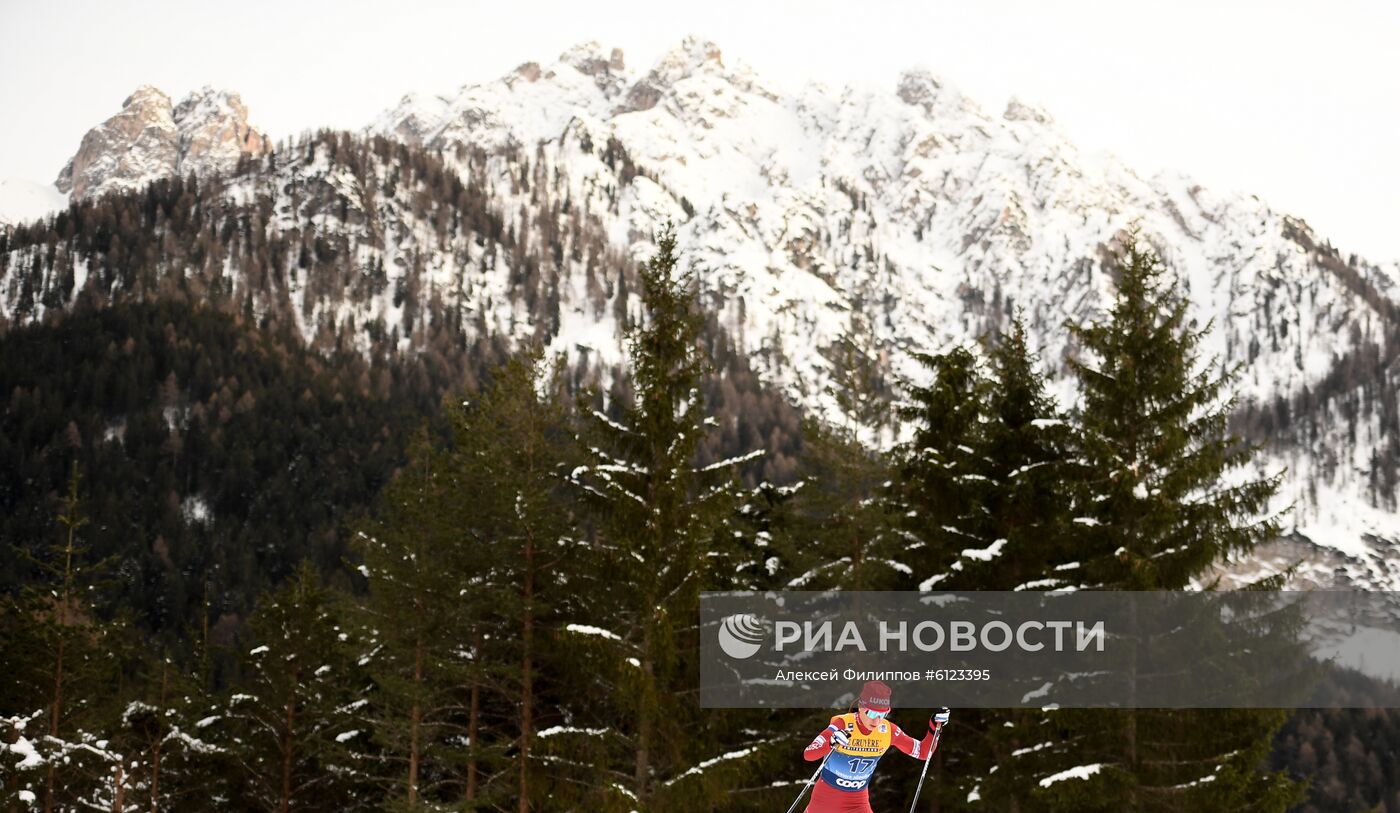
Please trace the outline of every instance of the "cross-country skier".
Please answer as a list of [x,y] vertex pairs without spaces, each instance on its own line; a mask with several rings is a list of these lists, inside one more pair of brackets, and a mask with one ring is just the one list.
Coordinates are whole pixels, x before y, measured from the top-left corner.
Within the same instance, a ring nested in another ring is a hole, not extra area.
[[869,681],[863,687],[856,712],[833,716],[829,725],[804,751],[806,761],[818,761],[830,754],[813,789],[811,800],[805,809],[807,813],[873,813],[869,802],[868,787],[878,761],[890,746],[918,760],[928,760],[936,747],[936,728],[947,722],[949,714],[946,708],[939,710],[929,719],[927,735],[919,742],[906,734],[888,718],[891,708],[891,689],[880,681]]

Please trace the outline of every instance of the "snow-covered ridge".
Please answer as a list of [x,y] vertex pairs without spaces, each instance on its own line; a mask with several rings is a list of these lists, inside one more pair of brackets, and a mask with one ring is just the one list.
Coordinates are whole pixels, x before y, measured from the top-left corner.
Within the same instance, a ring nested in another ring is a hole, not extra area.
[[[726,326],[771,360],[767,370],[802,402],[820,402],[825,362],[820,353],[845,327],[850,310],[865,310],[891,348],[908,341],[932,349],[991,331],[1019,307],[1052,360],[1068,350],[1063,321],[1096,317],[1112,285],[1104,267],[1109,251],[1134,227],[1172,264],[1202,323],[1216,321],[1210,350],[1227,363],[1247,362],[1244,395],[1263,399],[1317,380],[1327,372],[1339,344],[1379,338],[1374,310],[1329,271],[1291,233],[1311,234],[1303,222],[1273,210],[1257,198],[1220,196],[1181,175],[1144,179],[1116,160],[1082,155],[1045,112],[1015,100],[997,117],[926,71],[905,72],[888,92],[831,91],[815,84],[792,96],[781,96],[742,64],[730,66],[714,44],[688,39],[645,72],[628,72],[620,53],[585,43],[544,67],[531,63],[493,82],[465,86],[453,97],[407,100],[377,118],[368,129],[440,147],[517,153],[563,176],[571,199],[615,207],[612,232],[621,245],[641,256],[651,229],[668,218],[682,223],[681,246],[704,271],[705,285],[725,297]],[[612,138],[650,178],[627,178],[595,158]],[[1362,262],[1356,274],[1381,291],[1394,277]]]
[[[462,184],[434,153],[381,138],[359,138],[347,133],[320,133],[282,144],[282,149],[227,173],[208,175],[195,186],[152,188],[162,214],[154,217],[141,202],[119,196],[73,205],[74,213],[121,207],[121,218],[167,252],[155,267],[110,262],[86,241],[65,242],[50,253],[23,237],[0,257],[0,327],[44,320],[52,310],[148,296],[146,284],[219,303],[246,303],[256,314],[292,326],[309,346],[324,350],[353,349],[363,353],[457,352],[475,340],[542,341],[549,355],[569,358],[578,376],[607,381],[624,357],[619,340],[623,315],[638,308],[631,274],[592,218],[505,217],[490,207],[479,175]],[[193,264],[189,258],[199,230],[223,232],[215,254]],[[166,206],[181,206],[182,227],[172,226]],[[510,183],[536,183],[519,172]]]
[[[549,62],[526,62],[503,76],[439,97],[408,96],[368,124],[367,132],[429,147],[488,196],[509,230],[533,230],[544,213],[563,223],[581,217],[606,236],[608,250],[637,261],[650,254],[652,231],[668,219],[678,224],[680,248],[698,270],[707,306],[761,374],[799,404],[832,415],[830,347],[859,313],[893,372],[916,377],[907,349],[937,350],[994,332],[1019,310],[1047,361],[1058,373],[1072,348],[1064,324],[1099,318],[1112,290],[1109,258],[1134,229],[1168,261],[1199,325],[1214,323],[1204,351],[1242,369],[1241,396],[1260,405],[1291,398],[1323,381],[1341,356],[1382,340],[1395,319],[1400,264],[1382,267],[1334,248],[1301,219],[1275,210],[1256,197],[1215,193],[1179,172],[1143,177],[1116,159],[1083,154],[1047,112],[1019,99],[990,112],[928,70],[907,70],[882,91],[809,85],[784,93],[710,42],[689,38],[648,67],[629,66],[620,50],[585,42]],[[568,249],[541,269],[559,300],[557,319],[541,321],[538,310],[520,305],[508,258],[491,254],[488,274],[479,248],[433,245],[423,224],[405,224],[382,242],[368,241],[361,263],[387,260],[391,276],[416,256],[434,292],[463,291],[461,304],[489,330],[513,337],[546,336],[552,350],[609,364],[621,358],[621,314],[630,306],[591,274],[592,261]],[[1334,433],[1316,443],[1356,446],[1272,449],[1262,462],[1268,471],[1287,467],[1286,500],[1297,500],[1296,531],[1350,562],[1349,570],[1400,586],[1389,541],[1400,537],[1394,506],[1378,505],[1365,470],[1385,439],[1380,416],[1364,420],[1356,436]],[[250,142],[238,134],[247,112],[210,94],[173,107],[160,91],[145,88],[97,132],[91,156],[81,151],[66,174],[95,188],[129,188],[161,174],[227,168]],[[393,325],[404,313],[390,298],[357,302],[297,301],[308,337],[326,324]],[[320,176],[315,167],[288,165],[277,183]],[[184,131],[237,135],[196,138]]]

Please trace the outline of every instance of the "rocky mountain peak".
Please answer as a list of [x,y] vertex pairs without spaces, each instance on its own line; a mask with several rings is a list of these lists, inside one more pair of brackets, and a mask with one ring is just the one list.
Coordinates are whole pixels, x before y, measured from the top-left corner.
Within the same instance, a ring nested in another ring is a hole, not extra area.
[[907,104],[929,106],[937,96],[943,86],[937,78],[929,71],[925,69],[910,69],[903,72],[899,78],[897,88],[897,96]]
[[[1124,233],[1135,231],[1166,260],[1197,324],[1214,324],[1201,349],[1224,365],[1241,365],[1240,402],[1263,406],[1310,402],[1323,387],[1337,393],[1353,379],[1337,364],[1384,346],[1394,319],[1400,265],[1380,267],[1338,251],[1300,222],[1250,196],[1211,192],[1186,175],[1169,172],[1145,179],[1117,159],[1081,153],[1043,110],[1015,99],[998,116],[927,70],[907,70],[891,88],[805,89],[798,96],[772,92],[738,60],[726,66],[715,44],[691,37],[643,72],[627,72],[621,54],[587,42],[548,64],[528,63],[508,75],[440,97],[406,97],[366,129],[427,146],[484,195],[518,235],[528,222],[555,223],[557,201],[598,218],[599,247],[633,261],[650,257],[653,228],[671,220],[722,325],[759,374],[813,414],[836,415],[832,354],[860,313],[892,377],[914,380],[923,373],[900,347],[944,348],[996,334],[1019,311],[1052,373],[1056,396],[1069,403],[1065,362],[1075,347],[1064,325],[1096,320],[1112,300],[1112,259]],[[433,254],[434,281],[424,291],[460,290],[461,307],[498,317],[481,331],[536,338],[553,329],[549,351],[619,361],[627,301],[601,294],[588,265],[561,237],[561,250],[541,266],[557,286],[558,316],[551,321],[518,321],[511,299],[519,267],[466,255],[454,248]],[[1356,449],[1355,460],[1388,453],[1379,410],[1321,445],[1318,458],[1279,447],[1262,466],[1290,471],[1281,502],[1297,501],[1297,533],[1371,564],[1371,539],[1400,539],[1393,503],[1379,506],[1377,481],[1330,462],[1335,449]],[[141,88],[119,115],[90,133],[101,156],[159,155],[140,146],[170,140],[177,163],[195,148],[195,123],[247,122],[241,104],[208,91],[172,110],[157,90]],[[304,285],[295,306],[298,313],[344,314],[342,302]],[[397,240],[366,245],[390,259],[427,251],[408,225]],[[361,304],[354,321],[402,326],[388,298]],[[29,290],[0,278],[0,317]],[[1400,585],[1400,566],[1392,556],[1366,583]],[[283,167],[289,173],[329,172],[319,161]],[[87,177],[80,154],[69,172],[74,181]]]
[[706,72],[719,72],[725,69],[720,48],[715,43],[688,35],[677,47],[671,49],[658,60],[647,77],[655,84],[670,85],[696,74]]
[[171,100],[162,90],[150,85],[142,85],[124,100],[122,104],[124,111],[129,108],[160,110],[168,110],[171,106]]
[[723,67],[722,52],[718,45],[712,41],[692,36],[686,36],[678,46],[670,50],[658,63],[658,69],[662,66],[684,66],[694,70],[709,64]]
[[122,110],[85,134],[76,153],[60,173],[55,186],[77,199],[95,195],[113,188],[130,188],[161,177],[173,169],[177,159],[178,134],[169,97],[158,89],[148,85],[139,88],[124,100]]
[[575,46],[561,54],[557,61],[557,65],[567,65],[586,77],[590,77],[595,85],[609,98],[620,96],[632,80],[627,71],[623,51],[619,48],[605,49],[598,41],[588,41]]
[[248,111],[238,94],[205,87],[187,96],[174,110],[174,119],[180,131],[180,172],[202,174],[219,171],[234,166],[242,154],[262,155],[270,146],[269,141],[248,123]]
[[648,110],[656,105],[665,94],[666,90],[691,77],[701,74],[724,74],[725,68],[720,49],[715,43],[688,35],[680,44],[663,55],[646,75],[629,89],[625,109],[632,111]]
[[1008,121],[1031,121],[1043,124],[1053,124],[1054,120],[1050,114],[1041,107],[1027,103],[1013,96],[1009,101],[1002,118]]
[[559,61],[570,65],[586,75],[595,76],[602,74],[620,74],[626,70],[623,50],[619,48],[613,48],[605,53],[603,46],[598,41],[587,41],[574,47],[560,55]]
[[55,186],[75,198],[85,198],[116,190],[137,188],[162,177],[192,172],[202,174],[230,169],[242,154],[264,154],[270,145],[265,136],[248,124],[248,111],[238,94],[206,87],[193,92],[173,107],[169,96],[154,86],[143,85],[127,97],[120,112],[86,132],[75,155],[61,171]]

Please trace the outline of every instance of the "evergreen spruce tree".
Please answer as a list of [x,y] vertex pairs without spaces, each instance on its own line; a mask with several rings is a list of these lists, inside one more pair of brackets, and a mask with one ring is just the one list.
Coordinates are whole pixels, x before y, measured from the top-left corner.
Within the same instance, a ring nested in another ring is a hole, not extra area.
[[14,743],[28,742],[27,750],[7,768],[5,790],[11,801],[31,799],[44,811],[71,809],[81,805],[104,804],[113,796],[113,770],[121,756],[107,747],[103,734],[121,714],[121,694],[110,687],[121,685],[122,654],[126,651],[130,631],[118,620],[104,619],[96,602],[102,583],[98,578],[108,563],[88,561],[88,549],[81,532],[88,522],[80,494],[81,478],[75,463],[57,516],[58,538],[36,556],[23,549],[15,550],[37,570],[41,580],[29,584],[17,600],[5,599],[6,682],[11,685],[12,704],[1,710]]
[[[961,527],[979,539],[971,555],[960,555],[944,584],[951,589],[1002,590],[1041,590],[1074,585],[1078,557],[1071,520],[1076,468],[1072,426],[1047,390],[1038,357],[1032,350],[1019,316],[1006,332],[994,338],[987,354],[984,403],[973,455],[962,457],[978,476],[969,478],[977,504]],[[1025,774],[1008,766],[1033,762],[1033,747],[1044,741],[1045,714],[1037,710],[969,710],[959,715],[960,748],[940,754],[931,770],[939,780],[930,791],[947,805],[961,805],[971,793],[988,809],[1015,811],[1029,809]],[[956,764],[943,771],[944,759]]]
[[1071,327],[1086,354],[1070,360],[1083,394],[1081,423],[1087,497],[1080,546],[1083,551],[1085,584],[1125,589],[1181,589],[1229,553],[1244,553],[1278,533],[1277,517],[1264,514],[1282,475],[1233,482],[1229,475],[1248,464],[1256,449],[1229,432],[1228,421],[1236,402],[1230,390],[1238,371],[1200,358],[1199,345],[1211,328],[1188,324],[1188,302],[1175,294],[1160,258],[1131,242],[1117,270],[1117,296],[1105,322]]
[[[1186,301],[1174,293],[1162,261],[1149,251],[1130,242],[1117,271],[1117,296],[1106,321],[1073,329],[1085,353],[1071,362],[1083,392],[1081,444],[1084,469],[1076,518],[1083,587],[1137,590],[1178,590],[1188,587],[1226,554],[1246,552],[1278,532],[1277,518],[1265,512],[1278,486],[1278,476],[1246,480],[1231,475],[1249,462],[1254,450],[1228,432],[1227,421],[1234,402],[1229,391],[1235,372],[1201,360],[1198,345],[1209,329],[1188,325]],[[1274,711],[1073,710],[1053,713],[1050,722],[1059,735],[1053,746],[1037,753],[1044,771],[1091,763],[1102,767],[1091,778],[1033,789],[1032,797],[1053,810],[1283,810],[1299,798],[1298,789],[1286,776],[1263,769],[1273,735],[1288,715]]]
[[859,310],[854,310],[847,329],[825,354],[832,366],[832,381],[826,393],[836,411],[831,422],[810,418],[803,423],[803,452],[801,487],[796,494],[787,529],[796,537],[797,571],[785,586],[804,589],[882,590],[906,586],[911,569],[906,562],[908,541],[893,527],[892,504],[885,491],[893,472],[880,448],[891,422],[888,387],[869,324]]
[[482,691],[489,674],[483,652],[487,638],[485,606],[492,598],[481,588],[488,576],[487,550],[472,551],[467,531],[456,525],[454,500],[465,497],[445,452],[433,449],[424,430],[411,445],[408,463],[385,491],[378,516],[361,532],[363,568],[369,591],[360,622],[369,649],[364,657],[375,688],[372,709],[379,781],[394,805],[413,811],[440,803],[476,802],[482,768],[491,755],[483,750]]
[[930,384],[909,386],[909,399],[898,412],[913,428],[913,436],[896,451],[898,477],[894,494],[916,585],[921,589],[947,588],[957,583],[957,574],[965,568],[961,551],[990,548],[993,540],[985,538],[985,488],[984,421],[987,411],[987,381],[975,355],[968,348],[958,347],[937,355],[918,353],[913,356],[932,376]]
[[568,711],[570,688],[560,685],[551,640],[560,633],[561,612],[580,612],[567,575],[575,570],[579,544],[572,534],[576,518],[565,478],[577,458],[566,417],[538,352],[517,357],[496,370],[480,400],[452,411],[455,441],[453,460],[461,490],[453,502],[457,525],[468,530],[482,579],[471,589],[490,606],[489,622],[497,632],[478,654],[493,665],[489,675],[491,708],[512,710],[509,719],[492,720],[509,748],[511,767],[497,778],[496,796],[514,800],[513,808],[521,812],[566,808],[576,777],[570,769],[577,754],[553,752],[546,741],[544,760],[537,756],[538,719]]
[[823,354],[832,369],[826,395],[836,407],[840,417],[836,423],[870,448],[880,448],[894,416],[891,410],[891,388],[886,372],[886,363],[876,335],[861,305],[857,303],[849,313],[847,326],[833,344]]
[[726,525],[734,509],[734,460],[697,468],[696,450],[708,427],[700,388],[706,365],[700,341],[702,323],[692,277],[679,269],[674,231],[668,226],[657,235],[657,254],[640,269],[642,320],[628,329],[634,401],[620,407],[616,419],[598,412],[588,435],[592,459],[571,474],[596,506],[600,539],[591,568],[599,593],[586,614],[567,627],[595,651],[588,689],[627,752],[612,755],[606,775],[619,777],[600,785],[589,809],[610,811],[700,809],[722,803],[727,765],[692,771],[700,763],[721,753],[721,726],[703,724],[691,694],[698,679],[698,596],[703,587],[727,583],[739,560]]
[[281,811],[351,807],[357,796],[356,768],[350,751],[360,734],[353,712],[360,690],[350,649],[334,613],[332,597],[306,562],[302,564],[292,580],[264,601],[250,620],[250,645],[244,665],[246,677],[230,699],[222,726],[232,758],[240,769],[233,805],[246,809]]
[[1013,319],[1010,330],[998,337],[988,354],[986,419],[982,425],[977,457],[982,463],[981,519],[973,524],[978,536],[994,545],[994,554],[966,560],[959,581],[980,590],[1046,589],[1074,584],[1079,553],[1073,533],[1071,510],[1078,471],[1070,423],[1046,388],[1038,357],[1031,349],[1020,317]]
[[898,489],[909,534],[921,565],[920,583],[947,589],[1009,590],[1061,586],[1069,582],[1078,552],[1070,531],[1070,509],[1076,470],[1073,464],[1072,428],[1049,393],[1019,318],[1008,332],[996,338],[983,363],[967,348],[956,348],[943,354],[915,356],[934,375],[930,385],[913,387],[903,413],[914,429],[913,438],[900,449]]
[[732,535],[734,566],[727,583],[715,587],[736,590],[768,590],[791,589],[807,583],[811,577],[802,578],[828,561],[812,542],[812,523],[804,517],[805,487],[815,474],[808,474],[796,484],[780,486],[764,480],[742,495],[730,531]]
[[166,652],[156,657],[144,656],[136,658],[137,666],[125,683],[136,686],[135,697],[127,701],[119,722],[110,728],[109,749],[124,756],[112,767],[111,808],[115,810],[124,808],[158,810],[229,806],[233,804],[231,775],[235,770],[226,742],[221,743],[223,711],[202,689],[197,678],[189,678]]

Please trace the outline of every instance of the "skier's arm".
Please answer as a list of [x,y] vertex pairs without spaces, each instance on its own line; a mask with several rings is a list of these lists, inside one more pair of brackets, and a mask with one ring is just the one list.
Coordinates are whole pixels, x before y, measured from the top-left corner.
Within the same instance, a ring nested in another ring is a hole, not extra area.
[[893,726],[892,744],[904,753],[920,760],[928,760],[937,748],[937,730],[949,720],[949,710],[945,707],[938,710],[929,720],[929,730],[922,741],[916,741],[901,730],[897,725]]
[[922,741],[915,740],[895,725],[893,729],[891,744],[903,753],[920,760],[928,760],[935,748],[934,730],[930,729]]
[[809,761],[817,761],[822,759],[830,752],[833,742],[844,744],[848,739],[843,723],[839,718],[833,718],[829,726],[820,733],[807,747],[804,752],[804,760]]

